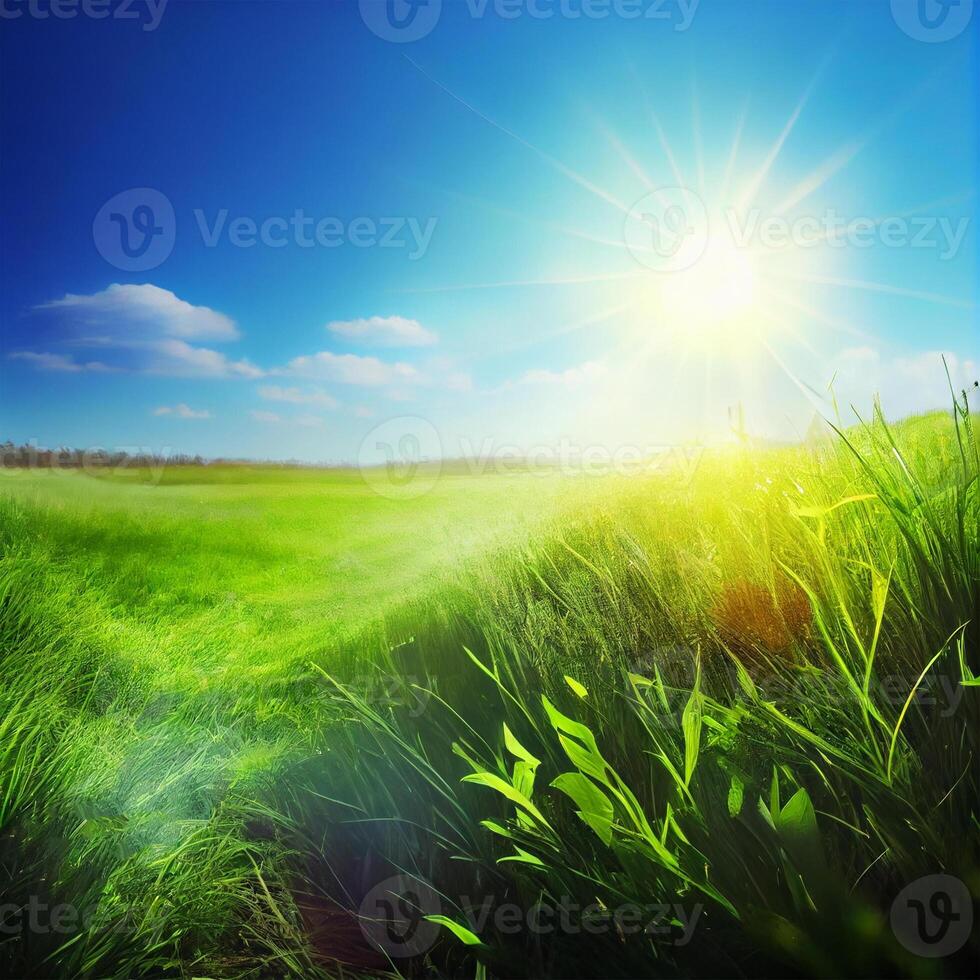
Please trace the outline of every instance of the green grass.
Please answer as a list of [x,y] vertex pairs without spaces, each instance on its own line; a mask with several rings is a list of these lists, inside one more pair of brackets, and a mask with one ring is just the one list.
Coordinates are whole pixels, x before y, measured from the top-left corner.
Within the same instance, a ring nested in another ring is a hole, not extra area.
[[[165,469],[161,482],[60,473],[6,473],[0,486],[0,635],[5,685],[0,696],[0,846],[12,905],[71,903],[87,921],[59,932],[5,931],[0,952],[13,974],[92,976],[356,975],[370,968],[442,976],[968,976],[975,943],[940,961],[915,957],[894,939],[887,917],[897,891],[922,875],[949,872],[980,893],[977,652],[980,641],[979,443],[964,407],[887,427],[881,420],[809,447],[709,452],[689,482],[675,474],[592,480],[527,475],[447,476],[414,501],[377,497],[355,473],[227,467]],[[365,940],[356,913],[393,876],[432,889],[417,956],[387,960]],[[592,910],[548,935],[527,927],[527,912],[540,903]],[[660,932],[625,930],[612,916],[656,904],[670,906]]]

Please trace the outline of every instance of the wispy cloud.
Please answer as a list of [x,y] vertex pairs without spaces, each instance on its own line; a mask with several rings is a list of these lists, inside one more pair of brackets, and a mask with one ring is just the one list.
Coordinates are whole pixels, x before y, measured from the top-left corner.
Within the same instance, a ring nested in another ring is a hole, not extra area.
[[436,334],[422,326],[417,320],[394,316],[385,317],[373,316],[374,317],[342,321],[332,321],[326,325],[326,329],[335,335],[354,340],[373,346],[386,347],[419,347],[435,345],[439,340]]
[[172,292],[152,284],[112,284],[103,291],[90,295],[67,294],[62,298],[41,304],[35,309],[70,313],[76,321],[91,327],[110,330],[110,336],[124,334],[147,337],[166,336],[191,340],[234,341],[240,336],[237,326],[231,318],[206,306],[196,306],[178,297]]
[[251,418],[255,421],[263,423],[278,423],[282,421],[281,417],[276,413],[260,410],[251,410],[249,414]]
[[296,387],[283,387],[271,385],[258,387],[258,396],[264,400],[303,405],[314,405],[326,408],[335,408],[340,404],[334,397],[319,389],[304,390]]
[[233,360],[223,353],[212,349],[193,346],[182,340],[168,339],[140,345],[139,350],[146,352],[146,359],[142,369],[150,373],[183,376],[210,377],[235,377],[253,379],[262,377],[265,372],[246,359]]
[[198,420],[211,418],[211,413],[207,410],[194,410],[184,403],[179,403],[174,406],[159,406],[153,410],[153,416],[172,416],[181,419],[194,419]]
[[[939,408],[946,408],[951,404],[950,380],[956,393],[963,389],[972,389],[975,381],[980,380],[980,362],[953,352],[935,350],[904,354],[887,353],[869,345],[844,349],[832,360],[836,371],[833,390],[842,413],[850,417],[848,409],[852,404],[862,415],[871,411],[871,393],[878,393],[884,410],[892,418]],[[944,355],[950,376],[948,381],[943,364]]]
[[24,351],[15,351],[8,356],[12,359],[21,360],[34,365],[37,369],[45,371],[74,373],[85,372],[106,372],[112,370],[105,363],[98,361],[77,362],[71,355],[44,352]]
[[296,426],[308,428],[321,428],[325,423],[324,419],[318,416],[310,414],[304,414],[284,417],[277,413],[261,410],[252,410],[249,414],[254,421],[266,424],[279,424]]
[[566,387],[577,387],[600,380],[607,375],[607,370],[602,363],[594,361],[590,361],[559,371],[555,371],[548,369],[533,369],[526,372],[519,379],[518,384],[537,385],[546,385]]
[[403,362],[390,363],[371,356],[362,356],[351,354],[338,354],[325,351],[295,358],[288,363],[285,372],[299,376],[351,385],[375,387],[421,383],[423,379],[415,367]]
[[10,355],[33,364],[39,370],[71,372],[109,370],[191,377],[236,377],[254,379],[264,376],[264,371],[245,359],[235,359],[219,351],[189,342],[209,339],[218,342],[237,340],[240,336],[237,326],[231,318],[208,307],[192,305],[169,291],[151,284],[135,285],[114,284],[93,295],[70,294],[40,305],[35,309],[59,314],[62,320],[62,346],[98,348],[102,360],[81,362],[73,354],[24,351]]

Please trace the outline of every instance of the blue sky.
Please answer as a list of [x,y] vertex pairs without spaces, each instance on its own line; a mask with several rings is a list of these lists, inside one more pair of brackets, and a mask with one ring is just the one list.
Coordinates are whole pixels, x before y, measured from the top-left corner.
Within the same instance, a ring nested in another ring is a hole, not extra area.
[[[892,415],[943,404],[942,351],[963,386],[980,373],[977,302],[977,25],[980,15],[947,40],[933,40],[887,0],[622,0],[444,1],[428,34],[400,44],[376,36],[355,2],[139,0],[105,18],[44,16],[49,4],[4,0],[0,29],[2,94],[0,436],[20,441],[316,460],[357,458],[374,427],[401,416],[432,424],[448,456],[478,445],[649,444],[725,433],[728,406],[741,401],[752,430],[785,438],[803,433],[832,377],[839,399],[865,405],[876,388]],[[705,204],[706,259],[679,271],[652,266],[624,232],[644,197],[680,185]],[[121,235],[139,252],[139,205],[152,204],[152,245],[167,254],[153,268],[126,268]]]

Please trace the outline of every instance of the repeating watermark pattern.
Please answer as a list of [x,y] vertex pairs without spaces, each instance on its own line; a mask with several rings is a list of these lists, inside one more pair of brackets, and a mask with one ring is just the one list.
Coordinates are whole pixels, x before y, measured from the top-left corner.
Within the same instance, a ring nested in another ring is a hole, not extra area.
[[[429,249],[438,221],[437,217],[391,216],[358,216],[346,220],[337,216],[311,216],[302,208],[297,208],[289,215],[272,215],[257,219],[247,215],[233,215],[225,208],[210,212],[197,208],[192,210],[193,224],[205,248],[216,248],[223,244],[245,249],[261,246],[274,249],[289,247],[334,249],[338,247],[403,249],[411,262],[421,259]],[[151,188],[134,188],[115,195],[100,208],[93,222],[93,237],[97,250],[110,265],[125,271],[147,271],[158,267],[170,257],[176,241],[177,219],[172,202],[159,190]]]
[[904,887],[896,897],[891,907],[890,922],[894,935],[907,950],[920,957],[937,958],[953,955],[963,947],[971,935],[973,924],[973,902],[969,890],[963,881],[949,874],[934,874],[917,879]]
[[709,244],[720,238],[735,250],[761,249],[775,251],[824,247],[835,249],[852,248],[927,249],[936,251],[941,261],[955,260],[966,238],[971,218],[944,215],[888,216],[844,215],[835,208],[793,216],[771,213],[760,207],[740,208],[729,204],[711,215],[701,196],[689,188],[672,185],[649,192],[634,203],[624,219],[623,240],[638,264],[660,273],[680,272],[696,265],[706,253]]
[[71,20],[81,17],[94,20],[103,20],[107,19],[136,22],[145,33],[155,31],[160,24],[170,0],[0,0],[0,19],[14,20],[26,17],[37,20]]
[[429,246],[438,221],[435,216],[422,219],[414,217],[379,217],[359,216],[347,221],[335,216],[309,217],[301,207],[288,216],[269,216],[259,222],[248,216],[239,216],[229,219],[229,211],[221,208],[210,219],[202,209],[195,209],[193,213],[200,236],[206,247],[214,248],[224,239],[234,247],[251,248],[258,244],[277,249],[293,245],[300,248],[337,248],[346,244],[356,248],[370,248],[374,247],[408,249],[407,256],[413,261],[423,257]]
[[362,477],[379,496],[400,500],[416,499],[430,492],[439,481],[442,470],[442,442],[438,430],[426,419],[416,416],[404,416],[388,420],[373,428],[362,440],[358,455],[358,463]]
[[658,272],[675,272],[690,268],[702,257],[707,246],[709,233],[708,212],[702,199],[687,187],[664,187],[651,192],[637,200],[626,215],[623,231],[623,238],[630,252],[639,263]]
[[[702,0],[465,0],[458,4],[473,21],[493,17],[507,21],[526,17],[535,20],[563,19],[600,21],[613,18],[630,21],[658,22],[668,24],[674,32],[686,32],[691,26]],[[359,0],[360,15],[368,28],[381,39],[396,43],[409,43],[422,39],[432,32],[438,23],[443,9],[443,0]]]
[[425,712],[432,698],[432,692],[425,687],[418,676],[410,674],[392,674],[380,671],[368,674],[358,675],[342,681],[343,687],[375,708],[401,709],[411,718],[418,718]]
[[165,469],[169,466],[204,464],[201,457],[178,454],[171,448],[128,445],[109,448],[101,446],[69,449],[63,448],[53,450],[40,446],[37,440],[33,439],[24,444],[16,446],[10,441],[0,444],[0,475],[10,478],[40,470],[56,474],[68,474],[79,472],[92,476],[120,476],[126,474],[138,476],[141,482],[155,486],[160,483]]
[[93,239],[98,252],[109,264],[123,271],[148,271],[161,265],[172,253],[176,238],[176,220],[173,207],[169,199],[159,191],[152,188],[134,188],[115,195],[100,208],[93,222]]
[[[681,903],[625,903],[611,907],[597,902],[583,904],[566,895],[555,903],[542,900],[528,907],[512,902],[499,902],[496,896],[463,896],[458,901],[464,911],[461,917],[468,929],[480,937],[527,934],[536,936],[565,935],[600,935],[614,932],[621,937],[644,934],[657,937],[661,943],[681,947],[691,941],[704,909],[702,902],[687,906]],[[360,905],[359,917],[363,933],[371,944],[393,958],[408,958],[424,954],[434,945],[440,934],[440,926],[430,918],[444,914],[442,903],[432,887],[408,875],[396,875],[373,887]]]
[[[644,681],[651,681],[659,674],[662,682],[657,691],[644,698],[646,705],[664,727],[681,727],[684,710],[689,700],[697,678],[697,655],[693,649],[679,644],[650,651],[632,660],[628,669],[642,688]],[[938,672],[920,678],[917,674],[886,674],[870,679],[868,693],[876,703],[900,710],[907,704],[928,712],[935,718],[944,719],[952,717],[962,705],[966,689],[957,677]],[[806,674],[766,669],[752,673],[753,682],[766,698],[774,703],[799,704],[819,699],[820,703],[859,707],[859,700],[846,677],[827,671]],[[738,670],[732,661],[726,660],[712,665],[715,682],[736,691],[739,687]]]
[[893,18],[902,31],[915,40],[930,43],[941,43],[952,39],[962,34],[969,24],[973,13],[974,0],[891,0],[891,10]]
[[438,924],[428,920],[427,916],[441,914],[441,902],[437,893],[431,887],[415,878],[402,874],[386,879],[370,890],[359,906],[359,920],[364,937],[375,947],[393,958],[408,958],[424,954],[437,940],[440,929]]
[[692,479],[704,453],[704,447],[667,444],[621,445],[614,448],[604,444],[582,444],[566,438],[556,442],[524,445],[501,443],[489,437],[477,443],[463,436],[451,445],[446,442],[432,423],[418,416],[403,416],[388,420],[373,428],[362,440],[358,455],[358,465],[364,479],[379,495],[393,499],[413,499],[430,492],[447,473],[470,476],[519,472],[544,477],[555,475],[582,477],[633,476],[648,474],[672,475],[686,484]]
[[955,258],[965,238],[970,222],[966,215],[955,219],[945,216],[926,215],[911,217],[894,216],[877,218],[866,216],[848,217],[831,208],[821,213],[797,216],[791,219],[780,215],[769,215],[757,207],[742,213],[730,206],[723,213],[726,229],[736,247],[745,248],[756,246],[771,250],[794,248],[809,249],[818,247],[867,249],[879,245],[886,248],[932,249],[938,251],[940,259],[944,261]]

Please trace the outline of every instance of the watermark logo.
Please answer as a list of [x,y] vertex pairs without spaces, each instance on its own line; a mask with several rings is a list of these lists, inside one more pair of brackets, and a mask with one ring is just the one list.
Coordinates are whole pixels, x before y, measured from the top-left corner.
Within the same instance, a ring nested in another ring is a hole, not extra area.
[[408,958],[418,956],[429,950],[439,936],[439,924],[427,920],[426,916],[439,914],[442,910],[439,896],[432,888],[419,880],[403,874],[391,877],[372,888],[361,902],[358,915],[363,934],[371,944],[393,958]]
[[442,0],[359,0],[359,6],[362,19],[366,25],[375,35],[384,40],[396,43],[407,43],[419,40],[429,34],[435,27],[441,14]]
[[966,29],[972,17],[974,0],[891,0],[891,9],[893,18],[898,26],[911,38],[928,43],[941,43],[956,37]]
[[442,466],[442,444],[438,431],[428,420],[415,416],[403,416],[388,420],[372,429],[362,441],[358,455],[358,464],[363,478],[375,492],[384,497],[401,500],[414,499],[427,493],[438,483]]
[[675,272],[689,268],[701,258],[707,245],[709,226],[707,210],[701,198],[695,193],[684,187],[667,187],[650,192],[635,202],[626,215],[623,232],[623,238],[631,254],[641,265],[659,272]]
[[151,188],[135,188],[116,195],[104,204],[95,217],[93,224],[93,237],[97,250],[108,263],[123,271],[140,272],[157,268],[171,255],[176,239],[176,220],[173,206],[167,197],[159,191]]
[[958,878],[944,873],[919,878],[903,888],[894,901],[891,909],[890,922],[894,935],[907,950],[920,957],[935,958],[953,955],[966,943],[972,931],[973,917],[972,898],[965,884]]
[[161,21],[169,0],[0,0],[0,19],[18,19],[24,16],[37,20],[46,20],[50,18],[61,20],[71,20],[80,16],[94,20],[112,19],[117,20],[140,21],[144,32],[155,32]]
[[[525,17],[536,20],[560,19],[574,21],[581,20],[598,21],[614,18],[630,21],[642,20],[670,24],[673,31],[684,32],[691,26],[701,0],[457,0],[457,7],[473,20],[494,17],[503,21],[513,21]],[[358,0],[362,19],[374,34],[384,40],[399,43],[416,41],[426,36],[434,29],[441,15],[442,0]]]
[[[399,249],[413,262],[426,256],[438,222],[438,217],[381,216],[357,216],[348,220],[335,216],[311,216],[302,208],[296,208],[289,214],[266,216],[259,220],[247,215],[234,215],[226,207],[210,213],[197,207],[192,211],[193,223],[205,248],[214,249],[226,245],[244,250],[260,246],[275,249],[290,247],[335,249],[341,247]],[[108,263],[123,271],[148,271],[161,265],[172,253],[176,239],[176,215],[170,200],[160,191],[150,188],[136,188],[117,194],[102,206],[93,222],[93,238],[99,252]]]

